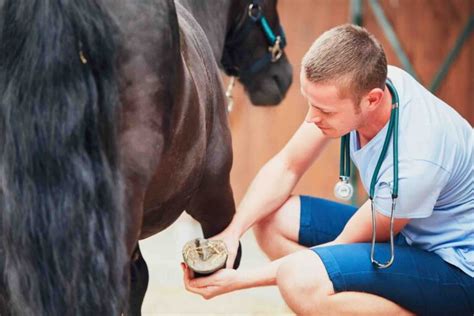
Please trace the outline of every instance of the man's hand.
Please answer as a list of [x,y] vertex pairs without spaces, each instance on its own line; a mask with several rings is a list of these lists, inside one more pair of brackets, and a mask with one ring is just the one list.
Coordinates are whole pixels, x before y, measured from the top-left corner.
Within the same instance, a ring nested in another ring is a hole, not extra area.
[[214,240],[223,240],[227,248],[228,253],[228,257],[226,263],[226,267],[227,269],[231,269],[233,268],[239,246],[239,236],[235,234],[229,233],[225,231],[224,231],[219,234],[209,239]]
[[231,269],[222,269],[207,277],[203,277],[192,279],[191,276],[192,271],[183,263],[180,264],[183,270],[183,279],[186,289],[191,292],[201,295],[204,299],[210,299],[216,296],[226,293],[230,292],[237,289],[238,271]]

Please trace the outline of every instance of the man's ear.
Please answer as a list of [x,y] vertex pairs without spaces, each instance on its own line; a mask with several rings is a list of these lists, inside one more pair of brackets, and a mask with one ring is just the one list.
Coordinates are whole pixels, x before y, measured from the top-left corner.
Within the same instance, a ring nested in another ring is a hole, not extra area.
[[367,93],[365,97],[366,105],[368,110],[373,110],[377,108],[382,102],[384,94],[383,90],[379,88],[374,88]]

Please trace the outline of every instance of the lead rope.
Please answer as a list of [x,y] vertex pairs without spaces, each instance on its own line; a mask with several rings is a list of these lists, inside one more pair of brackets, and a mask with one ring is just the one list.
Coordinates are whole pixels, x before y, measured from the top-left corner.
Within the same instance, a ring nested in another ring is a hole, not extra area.
[[229,84],[226,90],[225,95],[227,99],[227,112],[230,113],[233,109],[234,104],[233,95],[233,89],[235,85],[235,76],[232,76],[230,80]]

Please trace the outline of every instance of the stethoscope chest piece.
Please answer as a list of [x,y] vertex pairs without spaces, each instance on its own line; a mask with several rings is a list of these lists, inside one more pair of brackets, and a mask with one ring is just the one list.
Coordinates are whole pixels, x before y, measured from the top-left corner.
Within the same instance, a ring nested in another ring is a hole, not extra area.
[[334,194],[338,199],[345,200],[349,200],[352,198],[354,190],[352,185],[348,181],[350,180],[348,179],[341,178],[341,180],[337,182],[334,188]]

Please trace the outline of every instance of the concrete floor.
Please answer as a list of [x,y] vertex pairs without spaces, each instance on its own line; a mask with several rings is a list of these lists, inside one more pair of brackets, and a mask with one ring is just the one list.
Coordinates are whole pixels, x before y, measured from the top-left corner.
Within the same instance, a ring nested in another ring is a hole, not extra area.
[[[150,275],[150,280],[142,311],[144,316],[155,315],[293,315],[282,299],[276,287],[255,288],[226,294],[207,301],[195,294],[185,291],[182,279],[182,272],[180,267],[182,246],[188,241],[202,235],[198,224],[185,213],[181,218],[164,232],[140,242],[143,255],[148,264]],[[268,260],[258,248],[252,233],[248,232],[242,239],[243,250],[242,269],[247,269],[265,264]]]

